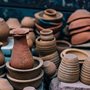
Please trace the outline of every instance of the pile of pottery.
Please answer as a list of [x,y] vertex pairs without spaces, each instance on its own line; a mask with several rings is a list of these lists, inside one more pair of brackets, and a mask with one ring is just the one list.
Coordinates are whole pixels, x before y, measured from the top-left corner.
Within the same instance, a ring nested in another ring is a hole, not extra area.
[[62,13],[57,11],[53,9],[47,9],[43,11],[41,11],[35,14],[35,20],[36,18],[35,25],[37,28],[37,32],[38,34],[41,30],[46,29],[51,29],[53,32],[56,38],[58,38],[60,35],[61,30],[60,32],[60,30],[63,24],[62,22],[63,14]]
[[36,88],[39,87],[40,83],[41,84],[43,77],[44,73],[42,69],[41,68],[43,64],[43,62],[40,58],[34,57],[33,57],[31,52],[30,52],[26,39],[26,34],[29,33],[29,29],[25,28],[16,28],[18,29],[14,29],[10,31],[10,34],[12,34],[14,38],[14,46],[13,48],[10,62],[7,62],[6,65],[8,72],[7,77],[13,87],[17,90],[23,90],[23,88],[28,86],[32,86]]
[[90,29],[90,12],[89,12],[86,10],[81,9],[76,11],[69,17],[69,18],[67,22],[69,25],[69,31],[71,38],[71,43],[76,45],[85,43],[89,41],[90,39],[90,35],[89,37],[90,31],[89,33]]
[[80,70],[79,66],[79,62],[77,56],[73,54],[69,54],[65,55],[62,59],[62,60],[58,70],[58,79],[63,82],[69,83],[73,83],[78,81],[79,79]]
[[83,64],[81,72],[81,81],[85,84],[90,85],[90,56]]
[[60,61],[59,57],[56,46],[56,40],[54,36],[53,35],[53,31],[51,30],[42,30],[40,31],[40,35],[36,40],[36,48],[40,56],[43,60],[44,61],[51,61],[55,63],[58,68],[58,66]]
[[89,56],[89,54],[85,51],[84,50],[71,48],[72,49],[66,49],[62,51],[60,55],[62,59],[66,54],[75,54],[78,58],[80,64],[84,64],[83,63]]

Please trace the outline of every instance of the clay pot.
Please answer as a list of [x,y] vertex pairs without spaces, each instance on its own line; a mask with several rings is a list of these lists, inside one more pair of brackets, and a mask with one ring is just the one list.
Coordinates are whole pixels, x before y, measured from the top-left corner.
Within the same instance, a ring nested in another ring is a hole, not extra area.
[[34,61],[31,53],[28,46],[26,39],[26,34],[29,33],[29,29],[25,28],[16,28],[18,29],[14,29],[10,31],[10,34],[12,34],[14,38],[14,42],[15,41],[12,53],[11,57],[10,66],[17,69],[29,69],[33,67],[34,63]]
[[90,85],[90,57],[88,57],[84,62],[82,67],[81,74],[81,82],[83,82],[85,84]]
[[86,26],[88,27],[79,28],[81,29],[72,30],[70,31],[70,35],[78,34],[78,33],[90,31],[90,26]]
[[89,18],[90,18],[90,12],[84,9],[80,9],[76,10],[73,14],[72,13],[68,20],[67,23],[70,23],[78,19]]
[[55,21],[59,20],[63,18],[63,14],[62,13],[57,11],[53,9],[46,9],[46,10],[36,13],[35,16],[36,19],[41,19],[45,21]]
[[34,27],[35,23],[35,19],[31,17],[26,16],[26,17],[23,18],[21,22],[21,25],[24,27],[26,27],[30,28]]
[[57,46],[57,49],[60,54],[63,50],[64,50],[68,48],[71,48],[71,44],[69,42],[62,40],[57,40],[56,42]]
[[43,77],[44,73],[43,71],[42,71],[39,76],[33,79],[24,80],[20,80],[16,79],[13,78],[8,75],[7,76],[8,79],[13,87],[17,90],[23,90],[24,87],[31,86],[37,88],[39,87],[42,82]]
[[16,18],[9,18],[6,22],[9,27],[10,30],[21,27],[19,20]]
[[4,44],[2,45],[7,45],[8,43],[9,30],[9,28],[5,21],[3,20],[5,19],[0,18],[0,41]]
[[62,52],[60,55],[62,59],[66,54],[74,54],[78,57],[79,63],[83,63],[89,56],[90,55],[86,52],[82,50],[78,49],[67,49],[63,51]]
[[44,71],[48,76],[53,76],[56,72],[56,66],[53,62],[49,61],[45,61],[43,65]]
[[90,32],[83,32],[72,36],[71,41],[71,43],[75,45],[82,44],[90,40]]
[[33,87],[29,86],[27,87],[26,87],[22,90],[37,90]]
[[90,19],[86,18],[87,19],[80,19],[72,22],[72,24],[71,22],[69,26],[69,30],[76,29],[88,26],[90,26]]
[[72,54],[66,54],[62,59],[61,63],[58,70],[58,79],[63,82],[69,83],[73,83],[78,81],[79,79],[79,75],[80,71],[78,57],[76,55]]
[[11,67],[9,62],[6,63],[6,65],[8,72],[9,76],[13,78],[21,80],[25,80],[32,79],[38,76],[38,74],[39,76],[41,72],[41,68],[43,64],[43,62],[40,58],[36,57],[34,57],[32,58],[36,61],[34,61],[34,65],[33,68],[24,70],[23,68],[23,70],[19,69],[18,69]]

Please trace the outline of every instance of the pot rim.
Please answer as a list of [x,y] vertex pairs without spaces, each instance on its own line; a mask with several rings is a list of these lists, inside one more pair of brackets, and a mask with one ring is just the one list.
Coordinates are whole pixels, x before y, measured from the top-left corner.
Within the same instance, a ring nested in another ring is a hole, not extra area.
[[36,67],[29,69],[24,69],[26,70],[22,69],[18,69],[14,68],[9,65],[9,62],[6,63],[6,67],[14,71],[20,72],[24,72],[33,71],[39,69],[43,64],[43,60],[40,58],[33,56],[33,59],[39,62],[39,65]]
[[25,80],[21,80],[15,79],[9,76],[8,74],[6,75],[8,79],[14,82],[21,83],[26,83],[30,82],[28,83],[36,81],[43,77],[44,73],[43,69],[39,76],[33,79]]
[[0,69],[6,66],[5,62],[4,64],[0,66]]

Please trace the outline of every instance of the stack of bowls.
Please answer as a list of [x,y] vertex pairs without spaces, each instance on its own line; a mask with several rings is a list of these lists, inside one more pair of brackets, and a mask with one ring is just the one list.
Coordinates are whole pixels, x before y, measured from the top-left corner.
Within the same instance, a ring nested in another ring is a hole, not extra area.
[[83,64],[81,72],[81,81],[85,84],[90,85],[90,56]]
[[62,13],[57,11],[53,9],[47,9],[43,11],[41,11],[35,14],[35,16],[36,22],[35,20],[35,25],[37,28],[37,32],[39,32],[44,29],[51,29],[56,37],[58,38],[60,34],[60,30],[63,24],[62,22],[63,14]]
[[90,39],[90,35],[89,37],[90,31],[89,33],[90,29],[90,12],[86,11],[88,10],[81,9],[76,11],[75,11],[69,18],[67,22],[69,25],[69,31],[71,38],[71,43],[75,45],[82,44],[88,42]]
[[69,83],[73,83],[78,81],[79,79],[80,68],[79,67],[79,62],[77,56],[73,54],[69,54],[65,55],[62,59],[62,60],[58,70],[58,79],[63,82]]
[[42,82],[43,77],[44,73],[42,69],[41,68],[43,64],[43,62],[40,58],[34,57],[33,57],[35,61],[33,68],[29,69],[27,69],[21,70],[23,69],[18,69],[11,67],[9,62],[6,63],[6,65],[8,72],[7,77],[13,87],[17,90],[23,90],[23,88],[28,86],[32,86],[36,88],[38,88]]
[[36,48],[41,58],[45,61],[51,61],[55,63],[57,67],[59,63],[60,62],[59,57],[56,46],[56,40],[53,34],[53,31],[51,30],[41,30],[40,33],[40,38],[39,36],[36,40]]

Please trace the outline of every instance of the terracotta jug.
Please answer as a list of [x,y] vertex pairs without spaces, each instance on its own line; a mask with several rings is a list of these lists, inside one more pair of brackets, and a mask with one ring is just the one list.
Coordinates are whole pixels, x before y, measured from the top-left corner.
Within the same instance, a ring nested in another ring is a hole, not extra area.
[[0,42],[0,66],[4,64],[5,63],[5,59],[4,55],[1,50],[1,46],[4,44],[1,42]]
[[3,45],[6,45],[8,42],[9,31],[9,27],[8,26],[4,20],[5,19],[0,18],[0,41],[3,42]]
[[26,39],[26,34],[29,33],[29,29],[25,28],[18,28],[16,29],[12,29],[14,30],[10,31],[10,35],[11,33],[14,37],[15,42],[14,45],[11,58],[10,65],[15,68],[20,69],[29,69],[33,67],[34,61],[31,53],[28,46]]

